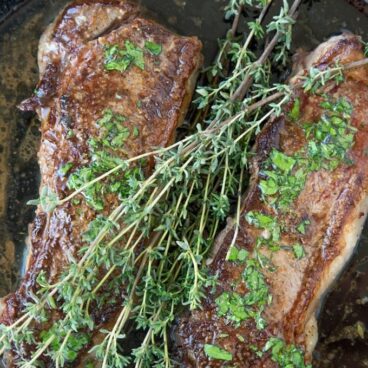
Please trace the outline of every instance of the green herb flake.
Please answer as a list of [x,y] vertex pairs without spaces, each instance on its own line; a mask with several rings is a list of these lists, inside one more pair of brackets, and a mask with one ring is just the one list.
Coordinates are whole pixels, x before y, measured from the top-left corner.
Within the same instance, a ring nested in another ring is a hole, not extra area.
[[259,228],[268,229],[272,227],[275,222],[274,218],[270,216],[264,214],[260,212],[251,211],[247,213],[245,217],[248,223],[253,225]]
[[79,205],[81,202],[81,200],[76,198],[73,198],[72,200],[72,204],[75,205]]
[[234,261],[244,262],[248,256],[248,251],[244,249],[240,249],[240,250],[235,246],[231,246],[231,247],[229,250],[227,259],[230,261],[236,262]]
[[308,144],[308,153],[312,161],[311,170],[315,171],[320,169],[333,170],[343,161],[348,164],[347,151],[353,146],[356,129],[349,124],[352,111],[351,105],[345,99],[341,99],[334,103],[327,101],[322,102],[321,105],[325,110],[319,121],[315,124],[309,124],[306,128],[307,134],[311,139]]
[[96,125],[100,128],[98,140],[90,140],[89,143],[91,151],[96,151],[100,146],[108,148],[114,150],[120,150],[124,145],[125,141],[129,138],[130,134],[129,128],[122,124],[128,119],[126,117],[120,114],[114,112],[110,109],[105,110],[101,119],[97,121]]
[[272,360],[277,363],[280,367],[291,368],[312,368],[311,364],[306,365],[305,363],[303,351],[294,345],[287,345],[282,339],[275,337],[271,337],[266,344],[263,350],[265,352],[270,352]]
[[289,117],[294,121],[297,121],[299,119],[300,115],[300,99],[298,98],[297,97],[294,101],[294,103],[289,113]]
[[67,163],[60,167],[59,172],[62,176],[65,176],[70,170],[73,166],[73,164],[74,163],[71,162]]
[[279,192],[279,186],[277,182],[271,178],[267,179],[269,180],[261,180],[259,184],[259,187],[263,195],[268,196],[272,196]]
[[229,249],[227,259],[230,261],[235,261],[237,260],[239,251],[237,247],[233,246]]
[[288,156],[281,152],[274,149],[273,149],[271,153],[271,160],[274,166],[278,168],[287,173],[291,171],[294,166],[296,162],[296,161],[293,157]]
[[303,258],[305,256],[305,252],[304,247],[300,244],[297,244],[293,245],[293,251],[295,258],[299,260]]
[[257,305],[260,307],[267,305],[269,302],[269,289],[263,274],[260,269],[259,263],[254,259],[248,260],[243,275],[244,280],[249,291],[247,295],[245,296],[244,301],[246,305]]
[[136,66],[143,71],[145,66],[143,49],[139,47],[131,41],[126,40],[123,48],[121,48],[117,45],[109,45],[105,47],[104,60],[104,65],[106,70],[110,71],[114,70],[122,72],[126,71],[132,64]]
[[73,130],[71,128],[67,133],[66,138],[69,139],[75,136],[75,134]]
[[262,194],[262,199],[274,207],[283,210],[287,210],[298,196],[304,187],[309,173],[323,169],[330,171],[336,169],[341,162],[348,164],[350,160],[347,154],[354,144],[354,136],[356,129],[350,125],[352,109],[350,104],[344,98],[336,101],[324,101],[321,105],[325,110],[322,116],[317,122],[304,124],[303,128],[307,141],[307,145],[291,156],[289,156],[275,149],[273,149],[260,174],[261,178],[259,186]]
[[139,135],[139,131],[138,127],[135,126],[133,129],[133,137],[137,138]]
[[245,249],[241,249],[238,253],[237,261],[238,260],[240,262],[244,262],[247,258],[249,254]]
[[278,241],[280,238],[281,230],[281,226],[278,224],[276,219],[271,216],[263,214],[263,213],[255,211],[251,211],[246,214],[245,218],[248,223],[258,228],[269,230],[271,234],[271,240],[274,241]]
[[299,223],[299,224],[296,228],[297,231],[302,234],[305,235],[307,226],[310,225],[311,222],[308,220],[304,220]]
[[204,351],[207,356],[208,357],[213,359],[227,361],[231,361],[233,358],[232,354],[229,352],[217,346],[208,344],[205,344],[204,347]]
[[160,55],[162,51],[162,45],[156,43],[151,41],[146,41],[145,44],[145,49],[149,51],[152,54],[156,56]]
[[243,321],[250,317],[245,308],[244,300],[240,294],[233,292],[224,292],[216,299],[217,311],[219,316],[226,316],[227,319],[233,322],[238,325]]

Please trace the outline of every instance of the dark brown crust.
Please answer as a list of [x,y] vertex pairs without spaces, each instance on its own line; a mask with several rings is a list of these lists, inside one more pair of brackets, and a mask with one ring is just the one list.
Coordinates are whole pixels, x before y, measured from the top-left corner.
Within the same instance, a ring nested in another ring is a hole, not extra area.
[[[201,44],[197,38],[178,36],[152,21],[140,17],[137,6],[125,1],[111,0],[77,0],[66,7],[41,38],[39,54],[39,62],[41,78],[38,87],[38,94],[23,102],[20,107],[24,110],[36,110],[40,118],[42,135],[39,156],[41,172],[41,187],[47,186],[62,199],[70,193],[66,186],[66,178],[59,174],[59,167],[72,161],[74,170],[87,164],[90,160],[87,143],[88,139],[97,135],[96,121],[100,119],[106,107],[127,117],[126,125],[130,130],[138,126],[139,136],[126,142],[125,148],[129,157],[153,150],[157,147],[169,145],[174,140],[176,127],[182,122],[194,88],[196,76],[202,63]],[[24,305],[37,290],[37,277],[40,271],[45,271],[52,283],[71,257],[75,256],[82,244],[81,235],[97,214],[83,202],[79,205],[65,204],[56,208],[51,214],[44,213],[39,206],[30,231],[30,252],[27,264],[27,270],[19,289],[2,300],[0,322],[9,326],[21,315]],[[123,73],[105,70],[103,65],[104,45],[116,44],[124,45],[125,40],[130,40],[143,48],[145,40],[151,40],[162,45],[162,52],[158,57],[145,52],[145,70],[133,66]],[[96,315],[96,321],[108,321],[117,311],[113,306]],[[111,197],[102,212],[106,215],[116,206],[117,198]],[[75,137],[67,138],[69,129],[74,131]],[[139,100],[142,106],[136,105]],[[59,318],[56,312],[54,318]]]
[[[321,298],[352,253],[368,210],[367,194],[368,190],[368,158],[366,154],[368,145],[368,68],[364,67],[347,73],[345,82],[337,87],[327,89],[330,96],[347,98],[354,107],[352,124],[358,129],[353,148],[349,154],[354,164],[350,166],[344,164],[332,172],[319,171],[310,175],[305,187],[293,207],[293,216],[279,215],[279,221],[295,226],[295,219],[309,218],[311,223],[306,234],[282,234],[282,245],[290,245],[301,242],[306,250],[307,256],[298,262],[289,252],[281,250],[271,257],[278,269],[274,272],[264,271],[273,297],[272,304],[264,311],[268,326],[264,331],[257,330],[253,322],[246,321],[238,328],[217,315],[215,300],[223,291],[233,290],[232,283],[239,278],[244,267],[224,260],[234,233],[232,221],[219,236],[210,266],[211,271],[217,275],[219,281],[214,294],[209,294],[204,303],[203,308],[181,318],[174,332],[178,359],[183,367],[222,367],[227,365],[222,361],[209,359],[204,355],[203,344],[215,344],[234,354],[230,366],[249,368],[278,366],[266,354],[260,359],[249,348],[252,344],[261,349],[270,336],[277,336],[304,348],[309,362],[317,336],[315,317]],[[295,152],[306,142],[299,128],[284,116],[269,122],[257,139],[255,150],[256,154],[251,169],[251,185],[243,203],[242,214],[254,210],[275,215],[272,209],[266,206],[260,199],[258,170],[269,151],[274,147],[288,154]],[[292,86],[304,72],[303,68],[313,65],[322,69],[337,61],[346,63],[364,58],[359,38],[352,35],[343,35],[322,45],[305,59],[302,67],[297,68],[299,74],[290,81]],[[321,97],[306,94],[295,88],[295,94],[301,98],[302,121],[315,122],[322,113],[320,105]],[[260,232],[245,221],[242,215],[236,245],[251,251]],[[241,294],[246,293],[245,285],[241,282],[235,290]],[[228,334],[227,338],[219,338],[219,334]],[[241,335],[245,342],[240,341],[236,335]]]

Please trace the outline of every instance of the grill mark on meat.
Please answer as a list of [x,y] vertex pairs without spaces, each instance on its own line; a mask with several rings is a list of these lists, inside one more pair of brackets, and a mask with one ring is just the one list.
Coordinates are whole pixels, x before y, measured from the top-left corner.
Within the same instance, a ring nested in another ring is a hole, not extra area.
[[[41,37],[38,57],[40,76],[36,95],[20,104],[21,110],[35,110],[41,121],[41,147],[38,155],[41,172],[41,187],[47,186],[62,199],[70,193],[66,186],[66,178],[59,175],[59,167],[68,162],[73,163],[73,170],[88,164],[90,160],[87,142],[89,138],[97,136],[98,132],[95,122],[100,119],[104,110],[108,108],[127,117],[126,125],[130,128],[138,127],[139,137],[125,141],[129,158],[150,151],[157,147],[169,145],[174,140],[176,127],[181,124],[190,102],[197,74],[202,62],[200,41],[194,37],[183,37],[176,35],[154,22],[141,17],[137,6],[126,1],[114,0],[77,0],[66,7]],[[78,206],[67,203],[59,206],[50,214],[45,213],[38,206],[35,219],[30,229],[30,247],[25,276],[18,290],[0,301],[0,323],[10,325],[21,315],[24,305],[37,290],[37,277],[40,271],[45,271],[51,283],[56,280],[72,256],[76,257],[82,244],[81,235],[98,213],[82,202]],[[124,45],[125,40],[129,40],[142,47],[147,39],[162,44],[162,53],[157,57],[145,53],[145,70],[132,66],[123,73],[115,71],[106,71],[103,65],[105,45],[113,44]],[[94,311],[96,321],[113,324],[118,306],[112,306],[103,311]],[[116,196],[107,197],[103,214],[108,214],[118,203]],[[12,367],[16,352],[9,352],[7,367]],[[57,309],[52,317],[56,320],[62,316]],[[75,133],[71,139],[67,135],[71,128]],[[46,366],[53,366],[44,356]],[[136,106],[139,100],[143,101],[141,107]],[[150,167],[154,164],[151,158]],[[84,357],[80,357],[81,365]]]
[[[311,360],[317,337],[316,315],[321,299],[351,256],[360,234],[368,211],[368,158],[366,154],[368,146],[368,130],[365,123],[368,118],[368,67],[362,67],[345,73],[345,82],[332,88],[328,85],[325,92],[334,98],[345,97],[353,106],[352,125],[357,128],[354,145],[348,154],[354,164],[348,165],[343,163],[332,172],[322,171],[310,173],[304,188],[292,206],[295,219],[308,218],[311,222],[305,234],[300,239],[306,251],[306,256],[299,261],[282,249],[272,255],[272,262],[277,268],[275,272],[263,270],[273,298],[272,302],[263,312],[268,324],[264,330],[257,330],[253,321],[245,319],[238,329],[217,314],[215,299],[225,291],[232,291],[232,282],[238,278],[244,267],[225,260],[234,234],[234,220],[228,220],[228,224],[216,241],[209,263],[210,272],[219,276],[215,293],[208,293],[203,305],[203,309],[185,313],[178,321],[173,331],[175,350],[180,367],[223,367],[224,361],[207,358],[203,351],[204,344],[214,344],[233,354],[231,366],[250,368],[271,368],[278,367],[267,352],[260,358],[249,348],[252,344],[261,349],[272,335],[282,338],[289,344],[294,344],[303,348],[307,362]],[[251,252],[261,231],[247,223],[243,215],[250,211],[263,211],[270,214],[269,208],[261,201],[258,185],[260,168],[273,147],[291,155],[305,145],[305,139],[286,115],[269,122],[257,138],[255,148],[255,155],[251,167],[251,180],[249,189],[243,200],[239,233],[235,245]],[[294,70],[297,75],[291,79],[290,84],[301,103],[301,121],[315,122],[323,112],[320,104],[322,97],[308,95],[295,86],[300,76],[305,75],[312,65],[322,69],[337,62],[344,64],[364,58],[360,38],[346,33],[322,44],[313,52],[300,58]],[[290,234],[282,234],[282,244],[291,245],[293,238]],[[294,219],[280,213],[278,220],[293,224]],[[239,288],[237,292],[244,294],[246,290]],[[244,342],[239,341],[238,334],[244,338]],[[221,334],[229,334],[223,338],[217,338]]]

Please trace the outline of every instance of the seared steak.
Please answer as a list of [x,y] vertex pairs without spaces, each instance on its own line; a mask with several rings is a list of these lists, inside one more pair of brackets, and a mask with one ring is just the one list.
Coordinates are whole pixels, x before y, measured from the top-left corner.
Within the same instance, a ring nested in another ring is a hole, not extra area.
[[310,360],[318,337],[316,314],[323,296],[349,259],[358,241],[368,210],[368,70],[366,66],[345,72],[345,80],[338,84],[327,84],[315,93],[305,92],[299,80],[312,67],[322,70],[336,63],[346,64],[364,58],[359,37],[345,34],[331,39],[303,58],[296,67],[296,74],[291,80],[290,85],[294,93],[293,101],[281,117],[272,119],[258,136],[251,168],[251,185],[243,201],[239,231],[234,243],[235,222],[231,220],[218,238],[209,267],[218,280],[215,290],[209,291],[201,309],[180,318],[174,334],[179,360],[184,367],[304,367]]
[[[114,127],[124,144],[119,143],[124,149],[115,149],[113,137],[109,137],[109,152],[120,158],[132,157],[172,143],[176,128],[181,124],[190,102],[198,70],[202,64],[201,43],[197,38],[181,37],[152,21],[142,17],[137,6],[126,1],[110,0],[77,0],[65,8],[41,38],[38,59],[41,77],[35,95],[21,104],[21,109],[36,111],[41,121],[42,136],[39,157],[41,173],[41,187],[63,199],[72,192],[68,184],[68,175],[89,164],[92,160],[90,149],[92,140],[102,134],[101,120],[107,115],[116,117]],[[104,203],[81,200],[66,203],[49,212],[44,211],[44,207],[38,206],[35,219],[30,229],[30,248],[25,276],[18,290],[2,300],[0,322],[9,326],[21,316],[25,305],[38,290],[37,278],[42,270],[50,282],[54,282],[71,259],[79,257],[78,252],[83,243],[82,236],[90,222],[99,214],[108,215],[117,204],[118,196],[110,195]],[[114,315],[114,309],[110,307],[97,317],[107,323]]]

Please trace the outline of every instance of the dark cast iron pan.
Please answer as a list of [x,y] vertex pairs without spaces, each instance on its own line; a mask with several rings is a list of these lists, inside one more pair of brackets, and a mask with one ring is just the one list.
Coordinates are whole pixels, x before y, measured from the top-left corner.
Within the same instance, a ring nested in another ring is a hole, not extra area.
[[[26,249],[25,242],[28,224],[33,220],[34,208],[26,206],[26,201],[38,197],[39,173],[36,155],[39,143],[38,123],[34,115],[17,111],[16,105],[25,98],[30,96],[38,78],[36,59],[39,38],[46,27],[69,0],[0,0],[0,297],[16,289],[22,273],[23,262]],[[322,368],[359,368],[368,367],[368,322],[368,224],[353,258],[327,297],[320,313],[319,323],[320,340],[316,350],[314,366]],[[368,0],[304,0],[294,34],[294,48],[311,49],[330,36],[347,30],[363,36],[368,42]],[[223,19],[223,8],[228,0],[141,0],[142,5],[156,18],[162,23],[183,35],[196,35],[203,41],[206,63],[210,64],[216,53],[217,39],[224,36],[229,26]]]

